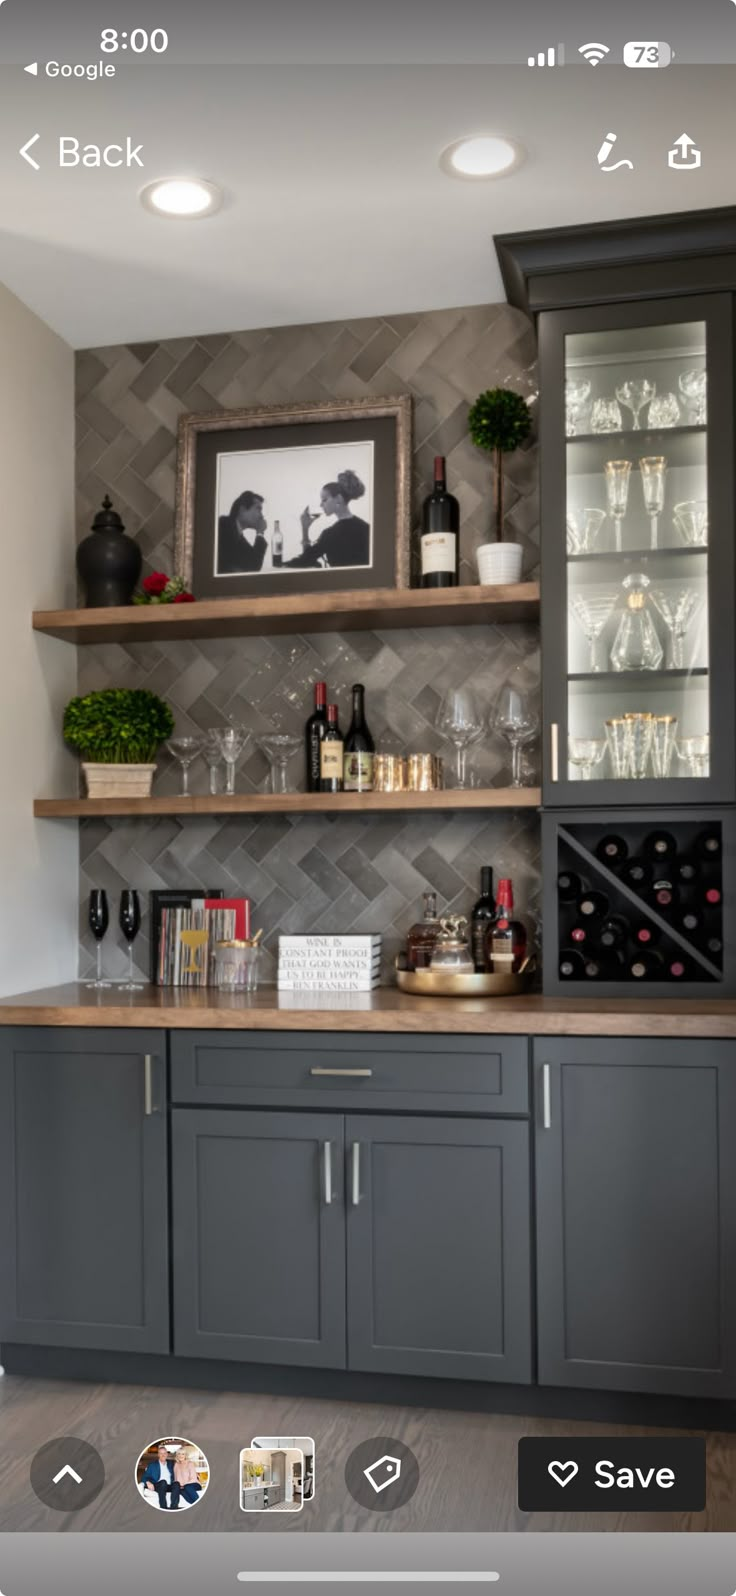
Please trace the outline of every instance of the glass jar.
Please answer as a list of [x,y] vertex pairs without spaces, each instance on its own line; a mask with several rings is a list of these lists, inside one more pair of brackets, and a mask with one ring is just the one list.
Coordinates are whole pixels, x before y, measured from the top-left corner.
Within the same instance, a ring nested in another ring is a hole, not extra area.
[[215,945],[215,985],[219,990],[234,991],[254,991],[257,986],[260,947],[248,941],[222,941]]
[[466,934],[468,923],[466,917],[448,916],[440,921],[441,929],[431,960],[430,968],[433,972],[454,975],[475,974],[475,966]]

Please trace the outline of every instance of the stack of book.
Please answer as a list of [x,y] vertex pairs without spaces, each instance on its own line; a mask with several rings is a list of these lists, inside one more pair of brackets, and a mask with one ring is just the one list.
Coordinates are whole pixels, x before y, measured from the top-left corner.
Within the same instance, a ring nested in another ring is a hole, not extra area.
[[177,902],[162,902],[158,904],[155,979],[157,985],[197,987],[213,984],[215,946],[220,941],[243,940],[250,936],[250,903],[248,899],[230,899],[171,893],[171,897],[186,900]]
[[322,935],[309,935],[282,935],[279,940],[278,989],[285,991],[367,992],[380,985],[381,935]]

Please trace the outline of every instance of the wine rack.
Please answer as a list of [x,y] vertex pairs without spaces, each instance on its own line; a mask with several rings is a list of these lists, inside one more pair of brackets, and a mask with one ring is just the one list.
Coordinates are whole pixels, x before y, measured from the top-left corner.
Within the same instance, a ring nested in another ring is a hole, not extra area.
[[546,815],[543,822],[545,901],[544,991],[550,995],[651,994],[653,989],[690,996],[731,996],[736,988],[732,888],[736,850],[736,817],[731,810],[700,809],[634,810],[628,808],[596,812],[578,810]]

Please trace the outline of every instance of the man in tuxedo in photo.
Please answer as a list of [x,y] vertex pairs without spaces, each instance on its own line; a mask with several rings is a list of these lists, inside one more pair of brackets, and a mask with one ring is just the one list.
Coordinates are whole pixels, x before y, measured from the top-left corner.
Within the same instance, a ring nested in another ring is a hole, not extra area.
[[164,1445],[157,1448],[157,1460],[149,1463],[143,1476],[142,1484],[146,1490],[155,1491],[158,1497],[159,1506],[162,1510],[167,1508],[166,1495],[170,1497],[168,1508],[177,1510],[181,1493],[181,1487],[174,1475],[174,1463]]
[[229,514],[220,516],[218,522],[218,533],[216,571],[218,575],[241,574],[261,571],[267,548],[265,534],[268,524],[263,514],[264,497],[251,491],[244,491],[233,503]]

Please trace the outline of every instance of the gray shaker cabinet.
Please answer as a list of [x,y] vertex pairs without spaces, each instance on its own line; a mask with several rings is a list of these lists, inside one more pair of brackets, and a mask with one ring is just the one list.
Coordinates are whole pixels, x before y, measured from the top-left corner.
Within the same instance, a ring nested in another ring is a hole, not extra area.
[[160,1032],[18,1027],[0,1029],[0,1340],[49,1346],[120,1351],[169,1352],[167,1136],[165,1098],[165,1035]]
[[540,1384],[733,1398],[736,1388],[736,1043],[725,1041],[608,1040],[599,1038],[535,1041],[538,1351]]

